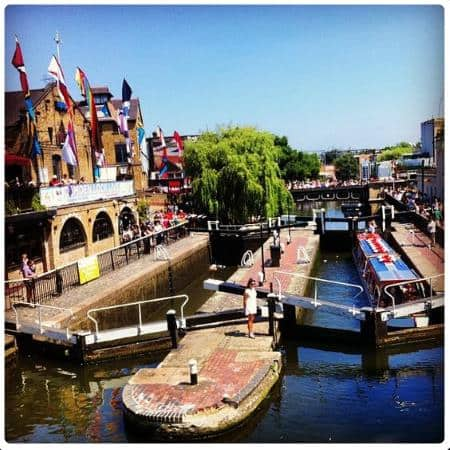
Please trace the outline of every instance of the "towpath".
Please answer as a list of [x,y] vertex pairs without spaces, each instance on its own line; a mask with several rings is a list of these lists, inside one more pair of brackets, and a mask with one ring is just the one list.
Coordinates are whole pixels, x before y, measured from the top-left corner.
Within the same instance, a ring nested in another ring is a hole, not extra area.
[[[392,233],[392,237],[402,249],[421,276],[428,277],[444,273],[444,249],[436,243],[432,248],[430,238],[424,233],[411,224],[406,224],[394,223],[395,230]],[[433,281],[433,288],[438,291],[444,291],[444,277],[439,277]]]

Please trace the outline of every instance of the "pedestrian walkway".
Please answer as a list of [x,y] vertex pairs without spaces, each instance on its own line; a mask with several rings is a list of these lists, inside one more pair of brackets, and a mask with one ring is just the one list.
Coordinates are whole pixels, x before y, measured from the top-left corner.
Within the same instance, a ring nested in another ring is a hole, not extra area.
[[[223,432],[240,423],[258,407],[278,379],[281,366],[281,354],[272,350],[273,340],[269,335],[267,322],[256,322],[254,328],[256,339],[249,339],[246,323],[230,325],[191,331],[180,341],[178,349],[172,350],[156,369],[140,369],[130,380],[123,390],[123,400],[127,419],[134,425],[147,431],[155,429],[161,434],[174,439],[198,438]],[[297,264],[297,250],[300,245],[306,247],[312,262],[319,243],[319,237],[308,230],[294,230],[292,234],[292,243],[286,246],[280,262],[281,268],[269,267],[271,238],[264,245],[266,281],[264,287],[268,287],[275,272],[279,270],[309,274],[313,263]],[[217,292],[201,307],[199,313],[220,312],[244,307],[242,297],[221,292]],[[260,269],[261,254],[259,250],[255,255],[254,267],[238,269],[228,281],[245,284],[250,276],[256,279]],[[188,361],[195,358],[198,366],[198,385],[190,384]],[[283,289],[301,289],[301,283],[290,276],[284,275],[281,279]],[[287,235],[283,232],[280,242],[285,242]]]
[[[444,273],[444,249],[437,244],[432,248],[430,238],[411,224],[406,224],[394,223],[395,230],[392,233],[392,237],[402,249],[416,269],[419,274],[423,277],[428,277]],[[434,289],[440,291],[444,291],[444,277],[440,277],[433,282]]]
[[[309,275],[311,268],[311,264],[305,263],[297,260],[297,252],[299,247],[303,247],[306,251],[311,261],[313,261],[319,246],[320,237],[309,230],[303,229],[293,229],[291,232],[291,244],[287,244],[289,233],[287,230],[283,230],[280,236],[280,242],[284,244],[284,252],[281,256],[280,267],[270,267],[270,245],[273,239],[268,239],[264,245],[265,279],[264,287],[268,289],[271,282],[273,282],[275,273],[279,271],[297,273],[304,275]],[[199,310],[200,313],[208,313],[221,312],[230,309],[242,308],[242,300],[239,296],[218,292],[209,299]],[[262,269],[261,248],[254,253],[254,265],[249,268],[240,268],[232,275],[228,281],[234,282],[239,284],[246,285],[249,278],[258,279],[258,274]],[[294,277],[284,274],[275,274],[281,283],[281,291],[299,295],[303,295],[306,284],[306,280],[298,277]],[[278,289],[278,285],[273,285],[274,290]]]
[[[86,312],[93,307],[105,306],[108,298],[117,297],[117,292],[126,287],[138,283],[144,277],[149,277],[153,273],[159,273],[168,265],[167,261],[157,261],[153,255],[144,255],[139,259],[112,272],[106,274],[97,279],[68,291],[45,302],[46,305],[61,308],[66,308],[66,311],[57,310],[43,307],[41,313],[46,326],[57,328],[65,328],[71,319],[73,325],[86,317]],[[196,233],[171,244],[168,249],[171,259],[175,261],[188,251],[193,251],[206,246],[209,238],[206,233]],[[38,316],[38,308],[20,307],[20,320],[22,324],[36,323]],[[13,308],[5,312],[5,323],[16,323],[16,313]],[[75,320],[70,318],[73,313]]]

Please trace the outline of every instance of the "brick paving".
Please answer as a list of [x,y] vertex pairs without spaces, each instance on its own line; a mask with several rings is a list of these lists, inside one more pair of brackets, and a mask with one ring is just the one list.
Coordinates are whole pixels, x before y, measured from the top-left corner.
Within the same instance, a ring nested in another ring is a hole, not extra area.
[[[445,267],[444,262],[444,249],[437,244],[433,247],[430,246],[431,242],[430,238],[425,234],[410,224],[399,224],[395,223],[395,231],[392,231],[392,236],[402,248],[421,276],[426,277],[445,273],[444,272]],[[444,277],[439,277],[433,281],[433,287],[440,292],[444,290]]]
[[[280,267],[270,267],[270,244],[273,242],[271,238],[265,242],[264,247],[265,275],[266,274],[265,282],[263,287],[269,288],[271,281],[275,292],[278,288],[278,284],[274,280],[274,275],[278,278],[281,284],[281,288],[282,292],[287,292],[298,295],[303,295],[306,284],[305,280],[288,274],[276,273],[280,271],[308,275],[311,270],[311,264],[299,264],[297,260],[297,251],[299,247],[304,247],[310,259],[314,260],[315,255],[319,246],[319,236],[312,233],[312,231],[304,229],[293,229],[291,232],[291,243],[287,246],[288,231],[282,230],[280,240],[284,245],[284,252],[281,256]],[[225,311],[225,310],[242,307],[242,298],[235,295],[224,293],[215,293],[199,310],[200,313],[208,313]],[[227,281],[233,282],[245,285],[250,277],[258,280],[258,272],[262,271],[261,264],[261,248],[254,253],[254,265],[250,268],[239,268]]]
[[[181,341],[178,349],[171,351],[156,369],[140,369],[130,380],[123,390],[123,403],[131,420],[142,423],[142,419],[158,425],[161,432],[179,436],[208,434],[221,431],[240,422],[259,405],[265,396],[261,389],[269,383],[269,388],[276,382],[281,364],[281,353],[272,351],[272,339],[268,334],[268,323],[255,323],[255,339],[248,339],[246,323],[193,331],[189,332]],[[312,264],[297,264],[297,247],[305,246],[312,261],[319,244],[319,238],[309,230],[292,230],[292,244],[286,245],[280,268],[265,266],[266,277],[265,288],[269,285],[278,270],[308,274]],[[201,307],[199,312],[218,312],[242,307],[242,297],[225,293],[217,292]],[[256,278],[261,268],[261,255],[260,250],[254,254],[255,265],[250,268],[239,268],[228,280],[245,285],[249,277]],[[282,291],[303,289],[305,283],[289,275],[279,274]],[[189,385],[188,361],[195,357],[199,368],[197,385]],[[264,260],[270,262],[270,245],[273,239],[268,239],[264,246]],[[282,232],[281,241],[286,243],[287,233]]]

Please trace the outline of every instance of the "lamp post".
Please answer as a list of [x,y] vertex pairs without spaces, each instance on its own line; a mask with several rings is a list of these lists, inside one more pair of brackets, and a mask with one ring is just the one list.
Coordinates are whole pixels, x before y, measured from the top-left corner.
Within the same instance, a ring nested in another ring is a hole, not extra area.
[[290,218],[290,203],[288,203],[288,237],[287,244],[290,244],[291,242],[291,235]]
[[261,254],[261,264],[262,282],[266,281],[265,280],[265,268],[264,253],[264,249],[263,230],[263,225],[261,221],[260,224],[260,234]]

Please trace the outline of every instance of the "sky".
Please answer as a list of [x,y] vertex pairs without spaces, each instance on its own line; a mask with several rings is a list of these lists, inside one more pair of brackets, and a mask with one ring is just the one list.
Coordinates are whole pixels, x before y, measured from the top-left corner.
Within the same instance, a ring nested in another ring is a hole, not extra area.
[[218,6],[214,5],[174,6],[140,5],[131,6],[91,5],[10,5],[5,8],[5,91],[20,90],[18,74],[10,62],[15,48],[15,34],[19,38],[31,89],[43,88],[48,78],[47,69],[52,55],[56,54],[55,33],[59,31],[62,42],[60,49],[61,62],[72,98],[82,99],[74,78],[77,65],[85,72],[92,86],[108,86],[115,98],[120,98],[123,77],[133,89],[132,97],[140,99],[147,137],[159,125],[165,133],[195,134],[222,126],[253,126],[288,138],[290,146],[299,150],[318,151],[339,149],[381,148],[401,141],[416,142],[420,140],[420,122],[443,115],[444,73],[444,11],[441,6],[425,5],[376,6],[366,5]]

